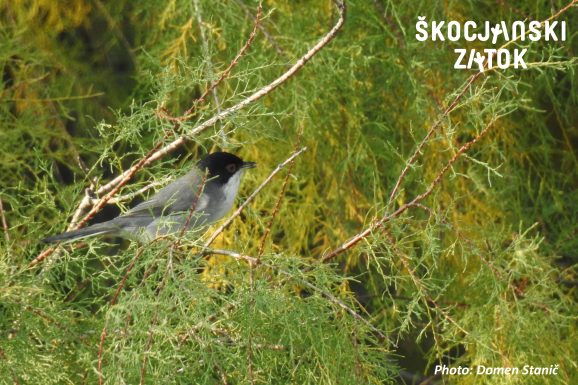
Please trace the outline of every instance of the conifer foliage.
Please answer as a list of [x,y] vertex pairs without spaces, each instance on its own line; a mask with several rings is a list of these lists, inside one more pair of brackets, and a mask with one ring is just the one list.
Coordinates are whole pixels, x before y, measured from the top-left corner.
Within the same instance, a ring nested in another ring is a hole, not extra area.
[[[55,1],[0,1],[0,384],[574,384],[578,379],[576,316],[578,185],[578,84],[576,80],[578,4],[575,0],[409,2],[352,0],[294,1],[281,0]],[[45,245],[42,237],[115,217],[189,169],[202,154],[219,149],[233,152],[259,165],[244,177],[236,212],[204,232],[181,233],[142,244],[98,237],[68,244]],[[495,68],[485,71],[454,69],[455,49],[484,49],[486,42],[417,40],[417,17],[433,20],[512,22],[517,20],[566,21],[567,41],[514,41],[510,45],[527,50],[527,69]],[[505,375],[491,369],[536,367],[540,373]]]

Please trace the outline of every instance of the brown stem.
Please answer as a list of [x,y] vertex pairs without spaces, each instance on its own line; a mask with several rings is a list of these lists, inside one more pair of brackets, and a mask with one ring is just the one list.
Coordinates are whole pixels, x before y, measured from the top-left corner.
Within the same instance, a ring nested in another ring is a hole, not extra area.
[[295,163],[293,159],[290,163],[280,192],[277,201],[273,210],[271,216],[261,240],[257,255],[257,259],[260,259],[263,253],[265,245],[266,240],[270,233],[275,219],[279,211],[281,202],[284,196],[293,167]]
[[462,146],[447,163],[437,175],[424,192],[416,196],[409,202],[404,204],[392,213],[386,215],[374,222],[368,227],[345,242],[339,247],[322,257],[321,262],[325,263],[333,259],[334,257],[351,248],[372,233],[373,231],[392,219],[399,216],[408,209],[420,203],[431,194],[436,186],[440,184],[443,177],[446,173],[467,150],[485,136],[495,121],[494,118],[476,137]]

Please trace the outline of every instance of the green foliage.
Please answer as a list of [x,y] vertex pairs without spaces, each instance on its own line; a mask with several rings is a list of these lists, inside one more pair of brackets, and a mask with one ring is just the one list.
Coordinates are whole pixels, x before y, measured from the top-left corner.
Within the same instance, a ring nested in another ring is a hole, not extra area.
[[[430,20],[544,20],[567,4],[561,1],[460,2],[407,2],[350,0],[344,29],[295,76],[261,100],[220,121],[198,136],[188,136],[185,146],[140,171],[118,194],[122,196],[183,173],[199,155],[219,147],[258,162],[258,168],[245,176],[241,194],[245,198],[298,144],[309,147],[295,162],[285,194],[278,175],[220,238],[214,246],[256,257],[276,203],[281,202],[265,246],[261,264],[253,266],[227,255],[202,256],[195,236],[145,245],[127,244],[108,246],[101,239],[62,248],[34,268],[27,265],[45,249],[39,239],[65,229],[89,186],[99,187],[141,159],[156,144],[183,134],[277,78],[330,28],[337,15],[332,2],[266,0],[258,36],[228,77],[178,127],[162,114],[180,116],[228,66],[251,33],[257,1],[61,1],[0,1],[0,198],[7,227],[0,235],[0,383],[41,384],[97,383],[100,366],[104,383],[263,383],[360,384],[393,382],[397,378],[430,376],[438,363],[456,366],[560,366],[558,376],[445,376],[443,382],[459,384],[571,384],[577,382],[576,282],[578,150],[578,100],[576,64],[578,12],[574,6],[560,16],[569,27],[568,42],[527,42],[529,70],[491,70],[474,83],[429,140],[402,183],[399,195],[390,203],[388,197],[408,159],[446,107],[463,89],[471,72],[453,70],[454,48],[485,48],[481,42],[418,42],[414,37],[418,14]],[[491,123],[490,132],[456,162],[423,203],[394,218],[336,259],[337,265],[318,263],[325,253],[426,190],[450,158]],[[99,222],[120,212],[109,205],[94,219]],[[122,211],[132,203],[124,200],[118,204]]]

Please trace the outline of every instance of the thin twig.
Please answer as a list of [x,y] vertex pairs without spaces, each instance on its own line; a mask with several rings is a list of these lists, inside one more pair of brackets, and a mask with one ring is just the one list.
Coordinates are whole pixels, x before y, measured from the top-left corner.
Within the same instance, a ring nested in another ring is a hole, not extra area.
[[340,307],[350,314],[356,319],[363,323],[371,330],[382,340],[386,340],[387,338],[383,333],[383,332],[374,326],[354,310],[342,301],[327,291],[326,291],[311,283],[304,279],[300,278],[289,272],[279,268],[279,267],[268,263],[260,262],[260,264],[280,273],[286,276],[290,279],[294,280],[315,291],[319,293],[327,299]]
[[390,194],[388,201],[388,205],[392,203],[395,198],[399,188],[410,168],[421,154],[424,146],[426,145],[433,134],[441,124],[444,119],[455,109],[459,101],[476,80],[484,73],[482,72],[478,72],[470,77],[467,83],[461,91],[448,106],[443,113],[428,131],[426,135],[419,144],[412,155],[406,163],[405,167],[400,174]]
[[409,202],[404,204],[392,213],[385,215],[378,220],[374,221],[371,225],[361,232],[352,237],[340,246],[321,258],[321,262],[327,262],[343,252],[351,248],[372,233],[373,231],[392,219],[397,217],[410,208],[415,206],[430,195],[438,184],[439,185],[443,177],[446,173],[455,163],[461,156],[465,152],[487,134],[496,119],[492,119],[484,129],[473,139],[462,146],[446,164],[433,180],[425,191],[415,197]]
[[[133,192],[118,196],[111,199],[106,204],[117,204],[130,201],[136,197],[144,193],[153,188],[161,186],[166,183],[162,181],[152,182],[137,190]],[[92,206],[97,203],[98,199],[92,197],[91,202]]]
[[[141,247],[127,268],[124,275],[115,292],[110,302],[110,307],[115,305],[121,292],[125,285],[127,280],[137,261],[141,257],[143,253],[146,249],[145,247]],[[101,332],[98,354],[97,373],[98,373],[99,385],[103,385],[104,381],[102,370],[104,347],[105,340],[107,335],[107,326],[105,320],[105,324]],[[155,238],[152,242],[162,239],[162,237],[158,237],[160,238]]]
[[[240,60],[251,45],[256,36],[257,30],[261,20],[262,5],[262,1],[260,1],[257,9],[257,13],[254,22],[253,29],[243,47],[239,51],[235,57],[230,63],[228,67],[222,72],[219,78],[215,81],[196,99],[192,103],[190,108],[180,117],[174,117],[164,114],[163,115],[161,110],[161,116],[172,121],[183,121],[191,118],[198,104],[203,102],[208,94],[214,91],[219,84],[224,80],[228,78],[233,68],[238,64]],[[219,109],[217,116],[222,112]]]
[[[208,65],[207,71],[208,79],[213,79],[214,75],[214,66],[211,59],[208,42],[206,36],[204,23],[203,21],[201,7],[198,0],[193,0],[194,10],[197,18],[197,22],[201,39],[203,55]],[[211,90],[217,113],[221,113],[221,105],[218,94],[216,86],[209,87]],[[220,133],[225,134],[221,126]],[[253,35],[248,39],[252,41]],[[224,78],[224,75],[222,75],[220,80]],[[254,23],[257,24],[258,20]],[[202,97],[198,99],[203,99]]]
[[35,266],[41,262],[53,253],[57,248],[60,244],[61,243],[57,243],[55,246],[51,246],[42,251],[37,257],[28,264],[28,267],[31,268]]
[[288,158],[283,162],[276,167],[270,174],[261,184],[239,207],[222,225],[213,232],[204,245],[205,248],[210,246],[211,243],[215,240],[217,236],[225,230],[230,224],[242,211],[256,196],[272,179],[279,171],[294,159],[307,149],[307,147],[302,147],[300,150],[296,151]]
[[8,98],[0,99],[0,102],[17,102],[22,101],[29,102],[48,103],[64,101],[73,100],[78,100],[91,98],[98,97],[105,95],[105,92],[95,92],[97,93],[82,95],[78,95],[48,98]]
[[578,4],[578,0],[573,0],[571,2],[554,14],[547,19],[542,22],[541,25],[543,26],[546,21],[550,21],[557,18],[563,13],[565,12],[571,7],[575,4]]
[[279,211],[282,199],[285,195],[285,193],[292,170],[295,163],[293,159],[289,165],[282,187],[268,223],[265,229],[265,231],[261,239],[260,244],[257,255],[257,258],[260,259],[264,251],[265,243],[268,236],[270,234],[273,223]]
[[146,367],[148,359],[148,354],[152,346],[153,338],[153,334],[152,329],[157,325],[158,319],[158,312],[155,312],[151,324],[153,325],[149,329],[147,335],[147,339],[143,353],[143,357],[140,370],[140,378],[139,385],[143,385],[145,382],[146,371]]
[[[89,194],[93,194],[93,191],[96,189],[97,179],[96,177],[91,178],[89,175],[90,174],[90,170],[82,159],[80,155],[74,147],[73,144],[72,140],[67,133],[67,138],[73,149],[77,163],[82,172],[84,173],[89,183],[89,187],[87,188],[90,190],[85,193]],[[63,129],[64,133],[65,132],[67,131]]]
[[235,251],[220,249],[206,249],[201,252],[202,256],[215,255],[222,255],[229,256],[235,259],[240,260],[247,262],[251,266],[255,266],[260,263],[259,259],[243,254],[239,253]]
[[253,356],[252,341],[252,337],[251,332],[248,337],[247,353],[248,367],[248,374],[250,381],[251,385],[255,385],[255,378],[253,368]]
[[[267,30],[261,23],[258,26],[259,29],[263,34],[272,46],[274,47],[278,54],[286,56],[286,54],[282,47],[278,43],[275,39]],[[258,19],[258,16],[252,15],[248,7],[240,0],[234,0],[243,10],[247,16],[255,21]]]

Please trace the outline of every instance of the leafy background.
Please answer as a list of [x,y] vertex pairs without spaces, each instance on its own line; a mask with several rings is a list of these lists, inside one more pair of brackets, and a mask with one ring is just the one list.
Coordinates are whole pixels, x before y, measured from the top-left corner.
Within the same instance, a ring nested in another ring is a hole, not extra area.
[[[441,114],[474,72],[453,70],[454,48],[486,48],[484,42],[419,42],[414,38],[417,15],[433,20],[546,20],[569,1],[349,1],[346,22],[339,35],[294,76],[271,94],[188,140],[184,147],[139,172],[119,193],[124,196],[154,181],[161,183],[187,170],[203,153],[219,148],[258,162],[258,168],[245,176],[240,196],[244,198],[297,147],[308,146],[292,167],[284,193],[282,173],[256,197],[214,246],[255,256],[266,239],[261,265],[254,267],[226,255],[199,257],[196,237],[185,237],[177,248],[160,242],[145,246],[98,240],[63,248],[33,268],[28,264],[47,247],[38,240],[64,230],[89,184],[102,185],[140,159],[175,126],[159,114],[161,108],[180,116],[233,59],[253,29],[257,2],[244,0],[93,1],[0,1],[0,197],[6,224],[0,242],[0,381],[9,384],[97,383],[342,383],[569,384],[577,382],[576,301],[578,99],[576,69],[578,10],[574,5],[557,18],[568,23],[567,42],[519,42],[517,48],[528,48],[529,69],[489,71],[471,86],[448,117]],[[266,1],[263,5],[263,19],[254,42],[231,73],[181,127],[183,133],[275,79],[332,27],[338,15],[332,1]],[[373,221],[423,193],[460,147],[495,119],[490,131],[451,167],[431,195],[326,265],[320,259]],[[549,376],[433,376],[434,366],[442,363],[451,366],[559,366],[559,374]],[[428,130],[441,116],[442,122],[409,171],[394,202],[388,196],[407,161]],[[102,209],[93,222],[113,217],[132,204],[128,201]]]

